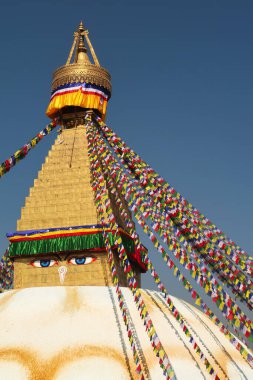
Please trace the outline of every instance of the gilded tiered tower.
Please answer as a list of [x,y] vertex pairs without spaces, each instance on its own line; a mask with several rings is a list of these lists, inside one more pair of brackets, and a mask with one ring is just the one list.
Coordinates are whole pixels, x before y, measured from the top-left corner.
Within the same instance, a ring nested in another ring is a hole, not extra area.
[[[55,71],[53,75],[52,92],[47,114],[51,119],[57,119],[60,126],[57,137],[29,193],[21,212],[21,217],[17,223],[16,242],[12,243],[10,254],[14,261],[14,288],[38,286],[63,285],[107,285],[112,283],[111,272],[107,262],[107,258],[94,199],[94,192],[91,185],[91,176],[85,122],[87,114],[91,117],[99,116],[105,119],[107,103],[111,95],[111,80],[109,72],[101,67],[90,41],[88,33],[81,22],[77,30],[74,34],[74,40],[66,64]],[[117,221],[128,250],[129,257],[132,263],[140,283],[140,271],[145,270],[139,257],[135,255],[133,243],[128,235],[126,226],[119,214],[112,195],[109,193]],[[122,270],[118,267],[121,284],[126,286],[126,279]],[[131,220],[131,215],[127,207],[125,208]],[[115,253],[115,261],[118,261]]]

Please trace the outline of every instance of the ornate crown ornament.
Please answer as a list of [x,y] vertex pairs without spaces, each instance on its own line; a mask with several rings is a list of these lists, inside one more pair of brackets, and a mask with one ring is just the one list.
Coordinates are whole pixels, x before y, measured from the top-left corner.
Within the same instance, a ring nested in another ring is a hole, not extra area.
[[[90,40],[88,30],[85,30],[82,21],[74,35],[74,39],[66,64],[58,69],[53,73],[52,90],[52,96],[46,113],[51,118],[55,117],[61,109],[67,106],[79,106],[77,107],[96,109],[103,116],[105,116],[107,103],[110,98],[112,89],[111,84],[111,76],[107,70],[101,67]],[[90,60],[85,43],[87,43],[93,63]]]
[[100,86],[104,87],[106,89],[111,93],[112,88],[111,85],[111,78],[109,72],[105,69],[100,66],[99,67],[92,64],[76,63],[71,63],[73,64],[66,65],[59,68],[53,73],[52,91],[65,84],[69,83],[82,82],[80,83],[86,82]]

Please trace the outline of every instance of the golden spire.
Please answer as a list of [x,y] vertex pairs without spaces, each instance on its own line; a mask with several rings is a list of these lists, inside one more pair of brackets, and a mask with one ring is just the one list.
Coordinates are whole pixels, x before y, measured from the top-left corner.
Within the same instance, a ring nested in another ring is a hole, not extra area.
[[[52,118],[56,116],[61,109],[67,106],[77,106],[87,108],[96,109],[101,113],[103,117],[105,116],[106,106],[111,94],[111,78],[109,72],[100,66],[99,62],[89,37],[89,32],[85,28],[81,20],[77,29],[74,33],[74,39],[66,64],[55,71],[53,75],[52,90],[52,95],[60,88],[80,83],[90,86],[95,85],[93,92],[95,91],[104,93],[104,95],[96,106],[94,104],[90,107],[84,105],[85,102],[76,103],[79,102],[75,99],[73,105],[71,100],[67,99],[66,105],[64,100],[61,102],[51,99],[50,103],[46,112],[48,116]],[[103,109],[101,112],[101,106]]]
[[84,41],[84,27],[82,21],[81,21],[79,25],[78,29],[74,34],[74,39],[72,47],[66,63],[66,65],[70,64],[71,60],[73,56],[74,50],[76,50],[75,53],[74,63],[90,63],[89,57],[88,56],[86,47]]
[[87,50],[84,43],[84,34],[83,36],[84,29],[82,21],[81,21],[78,29],[79,33],[79,43],[76,50],[77,54],[76,55],[76,60],[74,60],[78,63],[86,63],[84,62],[90,63],[89,56],[88,58]]
[[88,46],[95,65],[99,67],[100,67],[100,65],[97,57],[93,47],[89,38],[89,34],[88,30],[85,29],[82,21],[81,21],[77,30],[74,34],[74,40],[67,60],[66,65],[70,64],[73,57],[75,50],[75,56],[73,60],[73,63],[80,63],[84,62],[91,63],[87,53],[87,49],[85,45],[84,39],[85,39]]

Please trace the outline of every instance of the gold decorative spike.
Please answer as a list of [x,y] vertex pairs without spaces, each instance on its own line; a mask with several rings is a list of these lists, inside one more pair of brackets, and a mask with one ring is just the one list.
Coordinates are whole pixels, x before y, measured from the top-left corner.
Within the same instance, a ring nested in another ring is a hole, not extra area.
[[81,34],[83,34],[89,47],[91,54],[93,58],[94,62],[96,66],[100,67],[100,65],[94,50],[88,35],[89,34],[88,30],[86,30]]
[[80,33],[84,31],[84,26],[82,20],[81,20],[79,25],[79,29]]
[[76,31],[74,34],[74,40],[69,54],[68,58],[66,62],[66,65],[69,65],[75,49],[78,39],[79,35]]
[[83,34],[84,30],[82,22],[81,22],[79,26],[79,42],[78,46],[76,50],[76,55],[75,62],[78,63],[89,63],[90,65],[90,62],[84,42],[84,38]]
[[71,63],[71,61],[75,50],[75,56],[73,62],[74,63],[90,63],[90,61],[87,53],[87,49],[85,46],[84,41],[84,37],[83,35],[84,29],[82,21],[81,21],[76,32],[74,34],[74,40],[67,60],[66,65],[72,64]]

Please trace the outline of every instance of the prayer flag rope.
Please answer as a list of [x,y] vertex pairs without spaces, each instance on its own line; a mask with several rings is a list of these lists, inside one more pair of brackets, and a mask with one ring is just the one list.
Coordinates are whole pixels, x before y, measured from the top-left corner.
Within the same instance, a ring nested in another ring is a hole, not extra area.
[[[179,242],[184,242],[184,245],[191,254],[194,252],[195,257],[199,256],[202,262],[206,262],[210,266],[214,272],[218,273],[223,282],[227,283],[230,286],[249,304],[252,303],[253,298],[252,297],[252,284],[251,280],[247,279],[247,276],[239,270],[219,253],[219,251],[210,249],[206,249],[205,252],[197,247],[191,242],[194,240],[189,238],[186,233],[182,233],[182,226],[181,226],[173,220],[169,220],[170,224],[174,227],[175,232],[174,235],[181,241]],[[167,225],[167,219],[165,214],[164,219]],[[163,217],[163,212],[159,214]],[[245,293],[246,289],[248,293]]]
[[[236,348],[240,353],[245,360],[252,366],[253,362],[253,358],[251,354],[244,348],[235,336],[230,333],[230,332],[212,311],[203,300],[198,293],[181,273],[179,269],[166,253],[163,247],[155,245],[153,239],[152,240],[153,235],[148,235],[150,239],[159,252],[161,253],[163,258],[170,270],[172,270],[173,275],[177,278],[179,282],[181,282],[186,290],[190,293],[192,298],[195,300],[195,304],[199,306],[202,310],[220,329],[220,330],[225,336]],[[141,221],[141,215],[134,211],[136,219]],[[144,232],[148,233],[148,229],[144,225]]]
[[0,293],[1,293],[11,288],[13,283],[13,264],[9,257],[8,256],[8,249],[7,249],[0,262]]
[[172,316],[178,321],[179,325],[183,332],[189,340],[190,344],[191,344],[193,349],[203,362],[209,375],[212,375],[215,380],[218,380],[219,378],[211,364],[206,357],[190,332],[185,322],[183,317],[177,309],[170,298],[166,288],[162,282],[152,263],[150,259],[146,255],[145,262],[150,271],[151,275],[155,282],[162,295],[165,299],[168,308]]
[[17,151],[9,158],[3,162],[0,166],[0,178],[5,174],[21,160],[26,157],[26,156],[30,150],[36,146],[44,137],[45,136],[49,134],[57,125],[58,120],[56,119],[55,119],[50,123],[41,131],[33,138],[26,144],[23,146]]
[[[241,265],[242,269],[251,275],[253,272],[252,261],[253,259],[250,257],[229,239],[195,208],[189,203],[169,185],[151,168],[136,155],[109,127],[98,118],[99,125],[102,131],[104,136],[110,145],[119,157],[123,158],[135,176],[139,176],[141,184],[152,194],[158,197],[162,197],[167,200],[167,204],[174,201],[174,205],[177,212],[181,210],[195,222],[195,227],[199,226],[207,236],[210,242],[214,242],[219,248],[219,250],[230,256],[231,259],[237,264]],[[205,246],[205,240],[200,243]]]
[[[243,278],[241,278],[240,277],[240,272],[238,275],[238,270],[232,275],[229,270],[229,266],[223,270],[223,269],[222,269],[223,273],[222,274],[222,280],[228,283],[232,286],[232,282],[234,287],[234,292],[237,291],[237,295],[239,293],[241,297],[245,299],[248,304],[249,307],[252,307],[252,303],[253,299],[252,291],[251,290],[246,288],[245,284],[243,284]],[[224,267],[224,263],[221,263],[221,257],[219,256],[216,260],[222,268]],[[232,270],[236,270],[236,268],[234,267],[230,269]],[[216,257],[217,255],[217,250],[215,253]],[[245,279],[244,273],[243,275],[242,273],[242,277],[244,276],[244,279]],[[205,259],[205,256],[202,256],[203,259]],[[210,264],[210,260],[208,260],[209,265]],[[118,136],[117,139],[115,138],[117,142]],[[121,161],[122,163],[122,159],[121,157]],[[124,161],[123,159],[123,163],[124,165]],[[188,244],[188,248],[189,250],[189,246]]]
[[[172,221],[172,219],[167,217],[167,214],[164,213],[161,207],[161,202],[155,203],[149,196],[149,201],[151,201],[150,213],[148,211],[148,215],[153,222],[155,222],[156,228],[161,231],[161,225],[165,226],[176,238],[176,239],[186,247],[190,254],[196,261],[200,262],[204,265],[205,262],[211,267],[212,271],[216,273],[222,282],[232,288],[233,293],[240,297],[243,301],[247,303],[249,308],[252,308],[252,304],[253,298],[252,292],[244,286],[240,280],[244,281],[243,280],[238,273],[238,269],[233,275],[230,271],[230,267],[232,271],[232,269],[229,264],[227,265],[222,261],[222,257],[219,261],[214,262],[209,255],[205,255],[197,249],[192,249],[189,241],[184,234],[181,233],[179,226]],[[163,235],[167,233],[163,231]],[[235,273],[237,277],[235,279]]]
[[[213,284],[207,281],[202,275],[201,271],[197,266],[193,266],[194,263],[187,259],[184,252],[172,235],[170,243],[168,248],[172,251],[174,255],[186,269],[190,272],[191,276],[205,291],[207,295],[211,297],[212,300],[221,311],[224,317],[227,318],[230,323],[241,330],[247,338],[251,338],[250,328],[245,326],[247,322],[248,326],[251,322],[245,318],[244,314],[242,314],[243,321],[240,321],[237,311],[232,309],[226,306],[225,302],[222,302],[223,297],[219,289],[215,291],[215,298],[212,292],[211,294],[206,286],[208,282],[210,288],[215,290],[216,283]],[[131,208],[134,212],[136,218],[143,229],[148,235],[151,241],[158,250],[167,259],[167,253],[159,242],[155,235],[145,221],[145,214],[138,212],[137,204],[130,200],[129,204]],[[176,267],[174,263],[170,261],[170,265],[174,265],[174,273],[183,283],[186,281],[185,285],[187,284],[187,280],[185,278]],[[232,319],[229,313],[230,318],[228,318],[228,312],[231,313],[233,318]],[[154,227],[152,224],[152,230]],[[204,283],[204,279],[206,280]]]
[[[196,304],[200,305],[207,315],[212,318],[214,322],[221,327],[221,331],[229,338],[231,342],[238,347],[239,347],[238,349],[242,352],[244,357],[248,357],[247,352],[247,350],[245,354],[245,351],[243,347],[240,347],[241,346],[239,342],[233,337],[225,327],[212,312],[198,295],[187,281],[185,282],[184,276],[181,275],[177,267],[176,273],[174,269],[174,275],[179,278],[179,280],[184,281],[185,288],[192,293],[192,297],[196,299]],[[111,163],[112,157],[110,156],[111,157],[107,157],[107,164]],[[121,178],[121,191],[125,180]],[[169,257],[166,261],[166,257],[165,255],[165,261],[171,263],[167,260],[170,260]],[[117,167],[116,169],[118,174],[118,172],[119,168]],[[115,176],[116,170],[114,173],[114,178]],[[172,261],[172,268],[174,264]],[[238,343],[234,344],[234,342]]]
[[[156,223],[155,224],[155,231],[159,231],[157,230],[160,229],[160,224]],[[203,263],[203,260],[200,261],[200,260],[196,254],[195,256],[193,257],[197,259],[196,260],[200,263]],[[144,212],[143,206],[142,208],[141,206],[141,211]],[[211,276],[210,272],[207,273],[209,277]],[[152,213],[151,215],[149,211],[148,213],[148,216],[152,215]],[[224,281],[225,279],[223,276],[222,280]],[[206,267],[205,269],[205,273],[207,271]],[[226,294],[226,298],[228,297]],[[228,302],[230,303],[230,299]],[[249,305],[250,307],[250,304]]]
[[[183,318],[178,311],[170,298],[168,292],[165,287],[160,278],[147,254],[143,250],[142,252],[143,257],[146,265],[150,271],[151,275],[166,301],[168,305],[167,306],[174,318],[178,321],[181,328],[186,336],[188,337],[194,351],[199,355],[201,359],[204,363],[208,372],[212,376],[217,379],[219,378],[216,374],[213,368],[201,350],[197,343],[192,336],[190,332],[184,322]],[[140,246],[140,241],[139,236],[134,228],[134,224],[131,220],[129,223],[129,218],[126,212],[121,200],[120,195],[117,191],[117,188],[107,170],[107,166],[103,160],[103,166],[106,176],[107,182],[109,186],[110,191],[115,195],[116,193],[117,204],[120,214],[130,228],[128,231],[134,241],[136,246]]]
[[[140,360],[135,344],[134,337],[130,324],[128,316],[129,312],[127,308],[125,300],[119,285],[119,281],[115,264],[113,254],[112,248],[106,232],[106,228],[104,228],[103,233],[105,244],[106,249],[108,256],[108,260],[111,270],[113,283],[116,288],[116,291],[118,299],[119,306],[122,314],[122,317],[126,327],[128,337],[133,354],[134,361],[136,366],[136,371],[140,377],[141,380],[144,380],[143,372]],[[98,201],[99,197],[99,193],[100,192],[96,191],[96,204],[101,223],[105,224],[103,215],[104,211],[101,202]],[[95,180],[94,185],[95,187]]]
[[[132,174],[135,173],[135,178],[140,176],[140,183],[143,187],[147,180],[147,175],[145,178],[145,182],[141,177],[144,172],[139,170],[137,174],[134,172],[132,162],[130,165],[128,158],[123,160],[122,156],[124,147],[124,155],[128,148],[125,148],[125,144],[122,149],[117,147],[114,142],[115,140],[117,144],[119,138],[113,133],[114,139],[109,137],[108,140],[111,146],[118,155],[123,165],[127,166]],[[232,265],[231,267],[227,260],[225,265],[229,266],[230,270],[234,272],[233,274],[229,271],[229,275],[240,288],[242,296],[246,295],[247,299],[253,296],[250,292],[246,288],[247,282],[252,285],[251,281],[246,279],[245,275],[240,273],[236,267]],[[184,207],[184,202],[179,202],[177,199],[175,204],[175,198],[172,197],[168,199],[174,199],[172,206],[172,210],[169,216],[174,222],[180,225],[180,221],[176,217],[182,207]],[[224,265],[224,263],[220,263],[224,258],[217,250],[215,252],[210,250],[210,255],[209,264],[212,256],[214,261],[220,264],[221,269]],[[156,188],[153,186],[152,190],[147,193],[160,197],[161,193],[161,186],[159,182],[156,182]],[[205,241],[201,237],[197,244],[194,248],[198,250],[206,245]],[[189,226],[185,225],[181,228],[185,236],[185,231],[189,230]],[[196,217],[194,223],[195,229],[196,225]],[[188,220],[184,217],[184,223]],[[224,276],[228,277],[227,272]],[[246,284],[242,282],[245,280]],[[173,188],[173,194],[175,192]],[[186,209],[185,213],[188,211]],[[156,180],[156,177],[153,178]],[[163,202],[160,203],[163,204]]]
[[[224,263],[220,260],[224,258],[218,254],[217,249],[215,252],[216,262],[219,266],[219,270],[213,266],[214,271],[218,272],[219,277],[227,284],[233,286],[233,292],[237,291],[237,294],[247,302],[249,307],[252,307],[252,292],[248,289],[243,281],[248,281],[248,285],[253,283],[249,280],[246,280],[245,275],[240,273],[236,267],[230,265],[228,261],[226,261],[227,268],[223,271]],[[203,255],[202,256],[203,259],[208,261],[208,265],[212,263],[211,254],[214,255],[213,250],[210,254],[210,258]],[[124,161],[121,156],[120,159],[123,165],[128,167]],[[192,251],[191,247],[189,245],[186,247]],[[175,218],[173,218],[173,221],[175,224]],[[172,217],[170,216],[168,217],[172,220]],[[230,270],[234,272],[235,273],[231,273]],[[196,245],[195,250],[198,248]],[[200,246],[203,243],[201,242]],[[117,149],[115,152],[117,153]],[[159,202],[160,204],[163,202]],[[131,170],[130,173],[131,175]],[[178,221],[177,224],[178,226]],[[232,284],[231,282],[232,279]],[[181,231],[180,232],[181,235]]]
[[[95,188],[95,192],[96,204],[100,221],[103,227],[103,236],[108,257],[108,261],[111,269],[113,283],[116,289],[119,307],[121,311],[122,317],[127,330],[127,334],[132,351],[134,360],[136,366],[136,370],[141,380],[145,380],[143,373],[141,363],[138,352],[135,345],[134,337],[129,320],[128,316],[129,310],[128,312],[127,306],[123,294],[119,285],[119,281],[113,255],[112,247],[108,238],[107,230],[104,215],[104,210],[102,204],[100,200],[100,195],[97,184],[93,175],[93,187]],[[92,168],[92,163],[91,164],[91,170]]]
[[[152,216],[152,220],[153,222],[152,227],[163,239],[165,243],[169,246],[170,244],[170,238],[173,239],[173,243],[174,245],[177,239],[179,243],[184,242],[184,247],[188,248],[188,241],[178,234],[178,230],[176,226],[170,226],[164,215],[160,213],[161,218],[159,220],[159,214],[153,209],[151,205],[148,209],[148,211],[141,205],[140,209],[143,215]],[[199,257],[193,250],[189,250],[191,257],[201,266],[198,267],[201,271],[203,279],[201,280],[205,281],[206,275],[209,280],[217,284],[217,282],[209,271],[205,264],[205,261],[202,256]],[[182,260],[184,264],[186,263],[195,266],[194,262],[187,256],[187,252],[185,250],[181,250],[180,259],[180,264]],[[226,299],[228,306],[233,306],[233,303],[230,299],[226,292],[225,292],[220,288],[221,293]],[[222,276],[218,276],[222,281],[229,286],[234,285],[232,289],[238,289],[235,285],[225,281],[225,278]],[[236,294],[242,297],[242,295],[240,292]],[[252,307],[249,301],[248,305],[251,309]],[[149,205],[151,204],[149,200]],[[180,238],[179,240],[178,235]]]
[[[154,352],[159,359],[159,363],[167,380],[175,378],[173,369],[157,334],[154,327],[139,289],[137,287],[137,282],[130,263],[127,257],[125,249],[122,240],[118,231],[118,227],[114,216],[112,210],[109,197],[108,197],[106,189],[105,180],[100,167],[93,171],[93,175],[97,177],[97,180],[103,193],[99,195],[103,200],[110,224],[111,230],[115,233],[118,245],[117,248],[121,264],[127,277],[128,283],[134,297],[135,302],[146,327],[146,330],[152,345]],[[91,132],[91,128],[87,128],[88,145],[89,147],[88,152],[90,160],[96,162],[97,159],[96,148],[92,143],[93,141]]]
[[[184,321],[183,318],[178,311],[171,300],[165,287],[162,283],[150,259],[145,254],[145,263],[150,271],[151,275],[166,301],[169,306],[168,307],[172,315],[178,322],[180,327],[189,340],[194,350],[204,363],[207,371],[214,379],[218,380],[219,378],[215,372],[212,366],[201,350],[197,343],[191,334]],[[102,158],[101,160],[102,166],[106,177],[106,181],[110,190],[112,194],[116,195],[116,202],[121,216],[129,227],[129,232],[132,238],[135,242],[136,246],[141,246],[140,240],[138,235],[134,228],[133,222],[129,222],[129,217],[122,203],[119,192],[118,194],[115,186],[111,177],[107,171],[107,166]]]
[[[194,259],[199,265],[202,275],[202,281],[205,281],[206,275],[213,284],[218,286],[216,280],[209,270],[206,264],[210,265],[211,269],[213,269],[213,265],[207,260],[202,255],[198,256],[195,251],[192,251],[189,247],[188,241],[183,238],[185,237],[180,236],[180,232],[176,226],[172,226],[164,219],[162,223],[157,219],[153,225],[155,229],[163,239],[164,242],[170,247],[171,241],[175,243],[176,239],[178,243],[183,245],[190,253],[190,257]],[[238,285],[226,278],[226,272],[222,271],[217,268],[214,272],[217,276],[222,282],[224,284],[232,288],[232,292],[244,302],[245,302],[251,311],[252,308],[252,292],[248,291],[247,296],[241,290]],[[195,266],[194,262],[189,258],[189,260],[187,258],[185,249],[183,253],[180,258],[180,264],[182,260],[184,264],[187,260],[191,263],[187,265]],[[225,293],[220,289],[223,295],[226,299],[228,306],[232,306],[232,303]]]
[[[232,304],[231,308],[225,304],[224,294],[220,291],[216,293],[216,298],[212,297],[212,293],[208,290],[213,288],[213,284],[209,283],[206,278],[206,282],[210,284],[208,288],[205,283],[201,281],[201,272],[199,269],[197,272],[188,267],[189,262],[188,258],[184,263],[184,267],[190,271],[192,278],[196,280],[198,283],[200,285],[216,304],[221,311],[224,316],[233,327],[239,328],[248,339],[252,339],[251,329],[252,323],[244,314],[237,305],[236,306],[227,294],[226,296]],[[140,223],[140,215],[139,218],[139,222],[144,228],[145,226],[144,232],[147,232],[151,240],[160,252],[165,252],[163,247],[159,243],[157,239],[146,224]],[[125,175],[118,179],[118,182],[121,183],[121,190],[127,192],[127,183],[128,179]],[[119,166],[115,166],[114,173],[111,173],[112,178],[114,176],[118,177],[122,170]],[[173,244],[177,244],[174,250],[174,255],[178,258],[178,252],[181,253],[181,248],[175,240]],[[107,160],[111,162],[110,165],[108,161],[108,167],[116,160],[110,155]],[[125,199],[128,201],[133,192],[128,190],[128,199]],[[144,217],[146,217],[145,213],[141,210]],[[100,148],[102,145],[102,141],[100,141]],[[135,192],[135,197],[137,196]],[[221,290],[222,288],[218,289]]]
[[[119,281],[113,255],[112,246],[109,239],[108,234],[108,230],[104,215],[105,211],[102,204],[99,189],[99,183],[97,183],[94,174],[92,177],[92,185],[95,190],[95,197],[98,214],[101,223],[103,227],[103,236],[108,257],[108,261],[111,269],[113,283],[116,288],[117,297],[123,320],[126,327],[128,337],[133,354],[134,361],[136,366],[136,370],[141,380],[145,380],[141,363],[138,352],[135,345],[134,337],[129,320],[128,315],[130,314],[128,310],[127,305],[120,287],[119,285]],[[91,170],[92,174],[96,170],[94,167],[94,162],[90,160]]]

